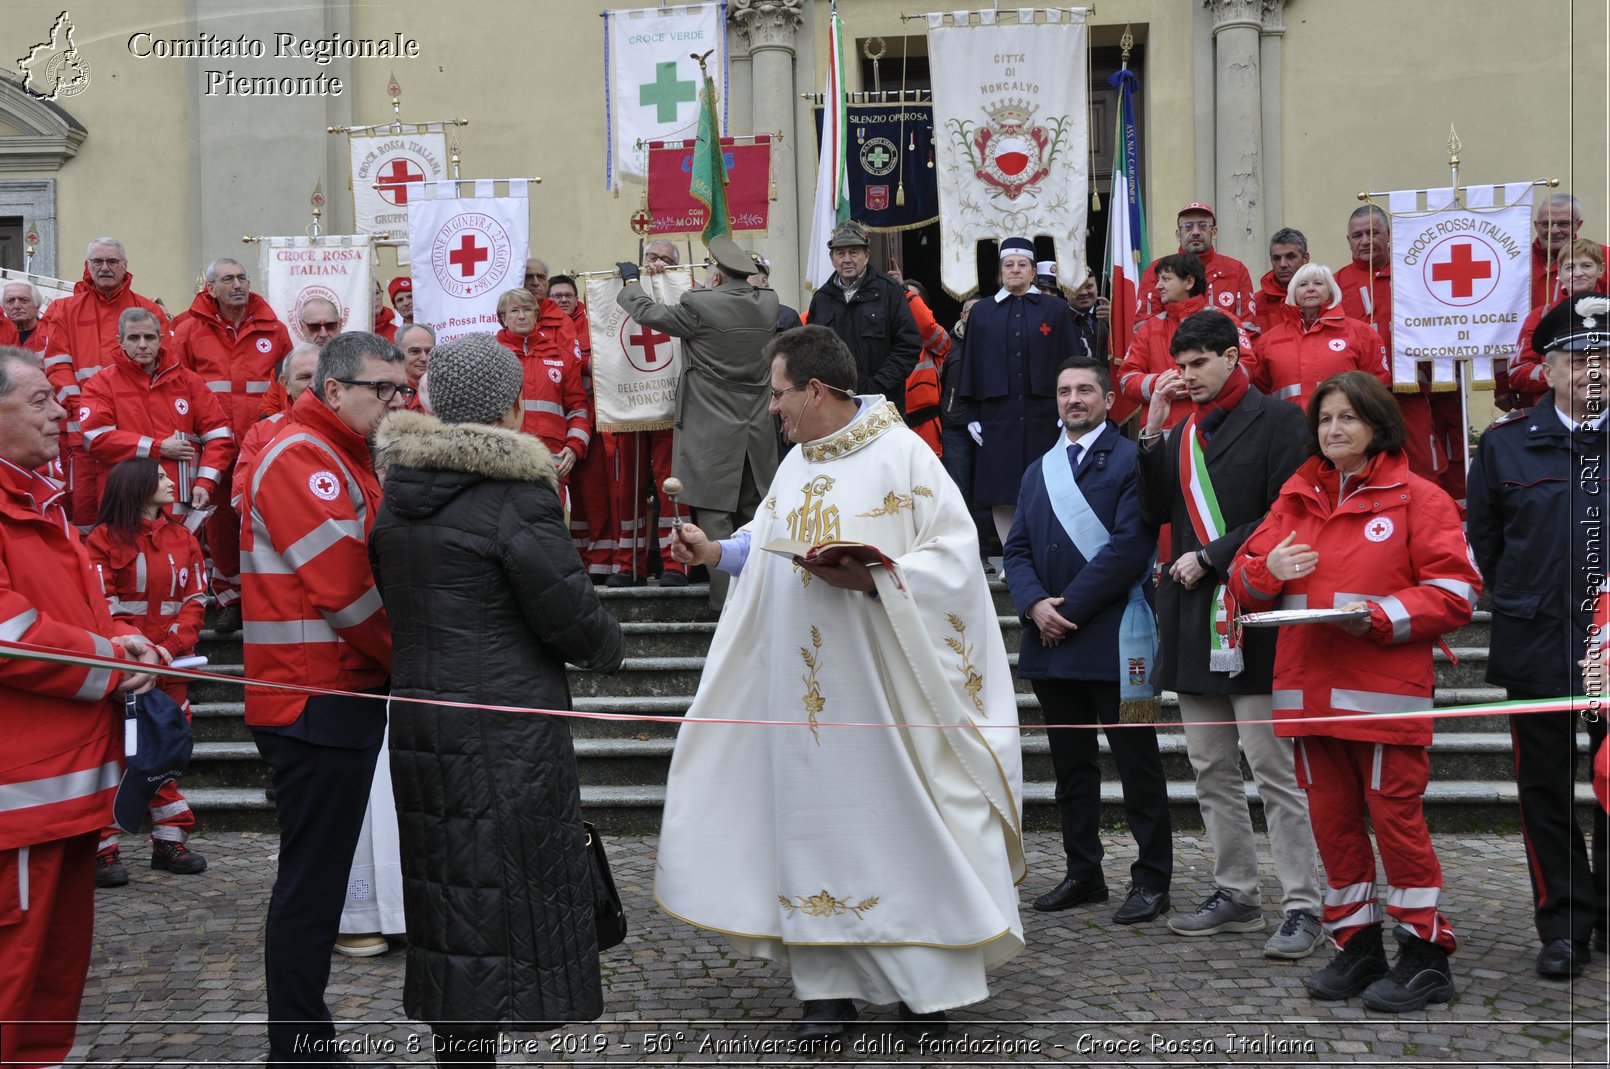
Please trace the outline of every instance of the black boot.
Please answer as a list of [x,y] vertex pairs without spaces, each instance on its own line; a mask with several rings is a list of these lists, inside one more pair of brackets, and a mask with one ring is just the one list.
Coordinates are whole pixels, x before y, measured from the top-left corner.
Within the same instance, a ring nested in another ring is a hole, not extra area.
[[1382,942],[1382,929],[1380,923],[1358,927],[1339,952],[1322,970],[1305,981],[1305,986],[1312,998],[1325,1001],[1341,1001],[1358,994],[1388,972],[1388,965]]
[[1379,1011],[1397,1013],[1419,1010],[1428,1004],[1450,1002],[1457,993],[1450,974],[1449,951],[1429,942],[1413,937],[1402,941],[1398,957],[1390,973],[1367,987],[1362,994],[1366,1007]]

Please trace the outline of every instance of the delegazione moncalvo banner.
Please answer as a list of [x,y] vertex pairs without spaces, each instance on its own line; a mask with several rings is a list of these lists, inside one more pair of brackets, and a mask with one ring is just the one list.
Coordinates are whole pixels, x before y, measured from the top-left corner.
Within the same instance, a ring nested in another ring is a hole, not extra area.
[[1450,188],[1396,191],[1387,196],[1392,221],[1393,379],[1397,391],[1416,390],[1418,363],[1430,362],[1433,390],[1457,389],[1456,362],[1469,362],[1471,384],[1490,388],[1494,379],[1493,360],[1512,356],[1521,325],[1530,311],[1532,183],[1465,187],[1462,204]]
[[[676,390],[681,368],[680,340],[640,325],[626,316],[615,300],[624,283],[613,273],[587,279],[586,295],[592,350],[592,370],[595,401],[595,424],[598,430],[621,432],[669,429],[674,423]],[[692,286],[692,267],[684,266],[640,278],[646,293],[659,304],[675,304]]]

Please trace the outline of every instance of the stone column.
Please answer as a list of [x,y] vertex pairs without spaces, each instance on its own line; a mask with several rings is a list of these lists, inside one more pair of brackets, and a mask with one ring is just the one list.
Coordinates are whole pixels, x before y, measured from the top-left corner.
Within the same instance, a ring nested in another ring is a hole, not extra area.
[[1176,220],[1172,213],[1189,201],[1198,199],[1215,200],[1215,103],[1214,43],[1212,32],[1213,18],[1206,3],[1197,5],[1193,11],[1192,33],[1194,165],[1192,186],[1177,204],[1153,204],[1154,239],[1152,253],[1159,256],[1176,250],[1168,240],[1174,228],[1168,224]]
[[729,136],[757,133],[753,125],[753,84],[752,61],[748,50],[746,36],[740,32],[728,32],[729,70],[726,90],[727,122],[726,131]]
[[782,134],[781,142],[773,142],[772,169],[778,192],[777,200],[771,203],[769,233],[751,243],[772,261],[771,286],[790,304],[795,304],[801,291],[798,262],[800,215],[795,174],[797,101],[795,97],[795,34],[802,22],[803,0],[731,0],[729,9],[733,23],[749,47],[752,111],[751,128],[754,133]]
[[1262,146],[1262,120],[1259,44],[1262,27],[1262,0],[1205,0],[1213,17],[1216,80],[1215,95],[1215,183],[1214,200],[1218,229],[1216,248],[1246,263],[1260,263],[1264,235],[1264,202]]
[[[353,60],[337,60],[323,67],[306,60],[274,59],[271,46],[267,58],[236,59],[225,65],[241,76],[301,77],[319,75],[342,80],[341,94],[256,97],[249,102],[224,95],[224,88],[205,81],[203,62],[188,63],[190,101],[179,117],[188,124],[192,143],[206,146],[206,152],[193,152],[188,160],[193,216],[187,281],[193,281],[205,264],[218,256],[238,256],[255,275],[258,251],[241,243],[241,235],[299,233],[310,218],[309,198],[316,182],[322,181],[327,201],[325,232],[351,230],[352,213],[346,193],[346,140],[327,134],[326,126],[349,122],[358,79]],[[184,26],[187,35],[227,25],[231,35],[272,42],[277,31],[316,39],[336,31],[351,36],[351,0],[334,0],[326,4],[244,10],[231,0],[186,0]],[[365,77],[383,79],[386,67],[364,66]],[[405,83],[408,69],[399,65]]]
[[1282,86],[1283,8],[1285,0],[1262,0],[1260,47],[1260,67],[1262,150],[1264,198],[1264,242],[1278,229],[1285,225],[1283,189]]

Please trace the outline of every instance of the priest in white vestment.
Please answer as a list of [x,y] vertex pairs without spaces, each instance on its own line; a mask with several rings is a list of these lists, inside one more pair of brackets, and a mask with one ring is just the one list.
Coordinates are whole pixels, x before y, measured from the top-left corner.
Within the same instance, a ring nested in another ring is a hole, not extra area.
[[[1010,959],[1024,944],[1015,885],[1025,874],[1021,837],[1021,760],[1013,680],[991,596],[979,568],[976,526],[939,460],[882,396],[854,396],[857,374],[851,353],[828,328],[807,325],[769,341],[773,411],[794,443],[754,518],[731,539],[714,543],[688,524],[672,548],[682,558],[737,575],[672,760],[654,889],[661,908],[692,925],[726,934],[742,953],[786,964],[804,1007],[801,1036],[821,1040],[841,1033],[860,1012],[854,1001],[896,1006],[909,1034],[942,1034],[946,1011],[988,998],[986,971]],[[804,563],[760,548],[780,537],[814,544],[841,539],[874,545],[888,565]],[[699,723],[733,719],[782,722],[778,724]]]

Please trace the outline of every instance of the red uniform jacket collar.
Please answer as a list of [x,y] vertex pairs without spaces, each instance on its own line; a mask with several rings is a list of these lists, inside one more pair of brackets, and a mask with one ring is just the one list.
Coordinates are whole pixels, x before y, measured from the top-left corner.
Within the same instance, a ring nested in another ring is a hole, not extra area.
[[[1339,471],[1323,456],[1310,457],[1298,470],[1297,475],[1302,479],[1297,492],[1322,514],[1328,514],[1336,508],[1341,478]],[[1360,474],[1351,481],[1355,490],[1364,488],[1379,489],[1400,486],[1407,482],[1409,471],[1407,456],[1401,452],[1396,454],[1380,453],[1368,461]]]
[[1280,304],[1284,302],[1288,292],[1288,288],[1279,284],[1275,279],[1275,274],[1272,269],[1264,275],[1260,281],[1260,288],[1259,297],[1264,299],[1271,304]]
[[113,364],[121,373],[136,379],[144,384],[151,384],[180,365],[177,357],[165,346],[159,347],[154,373],[148,374],[119,346],[115,346],[112,354]]
[[1372,268],[1369,262],[1365,260],[1354,259],[1351,264],[1359,271],[1366,275],[1379,279],[1390,279],[1390,262],[1378,268]]
[[196,295],[189,310],[195,316],[214,326],[236,329],[238,333],[246,333],[254,329],[269,328],[277,321],[277,316],[265,299],[256,293],[249,293],[245,317],[237,329],[223,316],[216,299],[209,292],[203,291]]
[[1205,293],[1201,295],[1193,295],[1183,300],[1163,305],[1160,315],[1180,321],[1203,310],[1207,307],[1207,297]]
[[293,403],[290,419],[343,455],[350,462],[354,477],[374,479],[372,457],[368,440],[351,429],[317,396],[317,391],[310,387]]
[[36,472],[25,469],[0,458],[0,509],[22,519],[37,519],[46,516],[47,511],[65,491],[58,482]]
[[91,293],[99,300],[105,303],[110,303],[117,300],[126,292],[131,291],[133,276],[131,271],[127,273],[122,283],[109,294],[102,293],[94,284],[90,269],[86,266],[81,280],[74,284],[74,294]]

